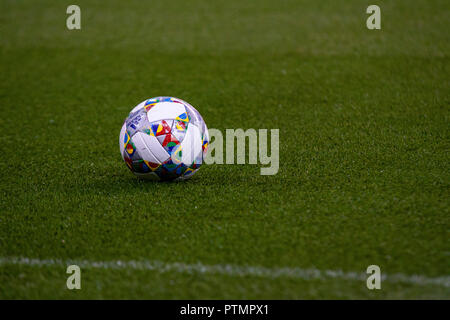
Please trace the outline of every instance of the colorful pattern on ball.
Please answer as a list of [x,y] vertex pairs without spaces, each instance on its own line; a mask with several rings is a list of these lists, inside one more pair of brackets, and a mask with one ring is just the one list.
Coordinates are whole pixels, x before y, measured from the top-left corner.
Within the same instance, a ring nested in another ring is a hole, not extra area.
[[186,102],[180,99],[172,97],[155,97],[142,102],[134,108],[125,121],[119,137],[120,148],[122,157],[129,168],[137,177],[144,178],[166,180],[184,180],[190,178],[202,165],[209,141],[208,131],[205,122],[196,109]]

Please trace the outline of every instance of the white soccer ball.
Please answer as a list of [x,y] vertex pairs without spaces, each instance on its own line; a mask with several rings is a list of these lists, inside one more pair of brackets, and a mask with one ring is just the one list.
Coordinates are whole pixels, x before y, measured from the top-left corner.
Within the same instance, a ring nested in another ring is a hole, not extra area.
[[120,132],[119,142],[122,158],[133,173],[139,177],[157,180],[182,180],[190,178],[200,167],[206,153],[209,141],[208,131],[205,122],[197,110],[185,101],[172,97],[157,97],[143,101],[134,108],[126,119]]

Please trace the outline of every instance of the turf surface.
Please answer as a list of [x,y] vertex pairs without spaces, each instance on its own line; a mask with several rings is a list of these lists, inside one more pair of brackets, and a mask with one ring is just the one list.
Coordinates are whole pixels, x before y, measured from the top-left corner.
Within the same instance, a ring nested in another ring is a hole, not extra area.
[[[159,2],[121,1],[76,1],[82,12],[82,31],[68,31],[65,26],[67,1],[1,1],[0,6],[0,123],[2,127],[0,173],[0,257],[58,258],[97,261],[124,260],[152,260],[213,265],[229,264],[268,267],[295,267],[364,272],[369,264],[379,264],[384,273],[440,277],[450,275],[449,204],[450,4],[446,1],[378,1],[382,17],[382,31],[369,31],[365,26],[367,1],[330,0],[326,1],[163,1]],[[149,271],[92,269],[82,271],[82,290],[70,291],[65,288],[66,276],[64,268],[53,266],[36,267],[1,264],[0,269],[0,298],[439,298],[450,299],[450,289],[444,286],[386,283],[380,291],[368,291],[364,281],[279,279]],[[180,97],[198,108],[210,128],[280,128],[280,170],[276,176],[261,176],[257,165],[206,165],[187,183],[150,183],[136,180],[121,160],[117,141],[121,123],[133,106],[146,98],[163,95]]]

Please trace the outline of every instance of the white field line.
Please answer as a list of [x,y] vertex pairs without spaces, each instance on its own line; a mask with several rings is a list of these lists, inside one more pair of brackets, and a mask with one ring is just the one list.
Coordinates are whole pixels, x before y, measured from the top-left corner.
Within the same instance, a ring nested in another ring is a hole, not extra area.
[[[66,267],[70,265],[77,265],[81,268],[142,270],[152,271],[162,273],[171,272],[193,274],[216,274],[241,277],[248,276],[253,276],[272,279],[281,278],[288,278],[308,280],[319,279],[317,280],[336,279],[362,281],[366,281],[368,275],[363,272],[345,272],[341,270],[322,270],[311,268],[306,269],[295,267],[269,268],[258,266],[245,266],[226,264],[206,265],[199,263],[194,264],[178,263],[166,263],[159,261],[146,260],[114,261],[67,260],[53,259],[36,259],[24,257],[0,257],[0,266],[5,265],[15,265],[39,267],[48,267],[55,266]],[[433,277],[435,278],[419,275],[408,275],[397,273],[388,275],[382,272],[381,280],[393,283],[402,283],[416,285],[433,285],[446,287],[450,287],[450,276]]]

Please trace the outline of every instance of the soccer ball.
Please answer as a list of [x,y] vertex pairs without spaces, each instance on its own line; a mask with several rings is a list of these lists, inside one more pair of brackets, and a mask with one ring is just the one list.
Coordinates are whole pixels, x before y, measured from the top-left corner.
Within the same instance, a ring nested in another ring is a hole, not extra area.
[[209,139],[208,131],[205,122],[197,110],[188,103],[180,99],[172,97],[157,97],[143,101],[134,108],[126,119],[120,132],[119,142],[121,155],[126,164],[135,175],[142,178],[156,180],[184,180],[189,178],[198,170],[202,163],[207,150]]

